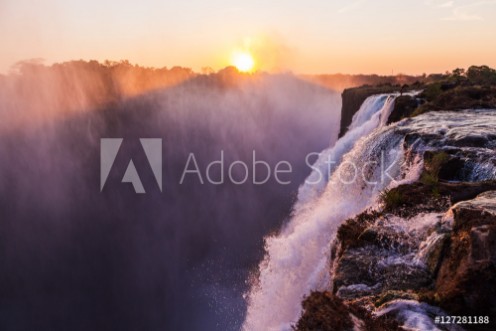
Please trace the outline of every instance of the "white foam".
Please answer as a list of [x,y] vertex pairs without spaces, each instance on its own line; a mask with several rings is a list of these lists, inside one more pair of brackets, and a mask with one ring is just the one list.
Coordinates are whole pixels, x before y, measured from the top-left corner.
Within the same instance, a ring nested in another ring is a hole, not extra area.
[[[293,217],[279,235],[266,238],[265,243],[266,255],[264,261],[260,264],[258,282],[253,285],[248,296],[248,310],[243,330],[289,330],[291,326],[300,316],[302,298],[313,290],[323,290],[329,286],[329,260],[330,246],[338,226],[346,219],[353,216],[374,203],[380,191],[390,184],[390,180],[381,178],[381,169],[375,167],[369,177],[378,181],[378,185],[368,185],[364,179],[359,177],[353,184],[344,184],[335,178],[348,161],[361,167],[372,161],[376,162],[382,157],[386,165],[399,164],[391,170],[393,175],[399,175],[404,154],[402,140],[403,136],[396,134],[388,128],[373,131],[381,125],[381,114],[389,114],[394,99],[374,96],[367,102],[373,109],[363,108],[356,117],[350,131],[336,143],[334,147],[323,152],[316,165],[321,167],[324,155],[330,155],[343,161],[325,182],[320,185],[313,186],[303,185],[300,190]],[[377,103],[379,98],[383,104],[380,108]],[[382,151],[388,151],[384,156]]]

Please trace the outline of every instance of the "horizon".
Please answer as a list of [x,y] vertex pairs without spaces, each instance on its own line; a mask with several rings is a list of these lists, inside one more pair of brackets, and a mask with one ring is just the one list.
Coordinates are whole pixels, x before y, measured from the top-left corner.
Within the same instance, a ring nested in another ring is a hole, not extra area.
[[232,54],[239,51],[252,53],[257,69],[270,72],[290,71],[298,75],[335,74],[421,75],[425,73],[442,73],[457,68],[466,68],[471,65],[496,66],[496,46],[488,43],[496,29],[496,22],[491,19],[496,13],[496,1],[436,0],[397,2],[383,0],[374,2],[365,0],[349,2],[340,0],[329,3],[319,0],[303,4],[294,1],[283,5],[258,2],[230,2],[219,0],[207,5],[197,0],[186,4],[160,4],[152,0],[137,4],[127,0],[116,6],[110,0],[84,2],[51,0],[41,4],[33,4],[26,0],[16,1],[7,0],[0,4],[0,40],[3,50],[0,60],[0,73],[7,74],[12,66],[22,60],[43,59],[46,65],[79,59],[100,61],[128,59],[132,63],[147,67],[187,67],[199,73],[205,66],[217,71],[232,64]]
[[235,64],[229,64],[223,67],[216,69],[206,66],[199,69],[181,65],[153,66],[149,66],[138,63],[132,62],[126,59],[114,60],[107,59],[103,60],[89,59],[73,59],[56,62],[47,63],[44,59],[35,58],[18,61],[9,67],[8,71],[0,73],[6,77],[17,72],[18,68],[24,64],[33,65],[39,65],[48,68],[58,65],[62,65],[79,62],[81,61],[87,63],[94,61],[103,66],[110,66],[124,64],[128,64],[131,66],[144,69],[151,69],[155,70],[164,69],[170,70],[174,68],[179,68],[192,71],[195,75],[202,75],[217,74],[229,68],[233,68],[237,70],[239,74],[246,74],[250,75],[263,74],[290,74],[298,77],[313,76],[368,76],[389,77],[399,77],[403,76],[414,77],[418,77],[441,74],[439,75],[451,74],[454,70],[459,69],[466,70],[471,67],[481,67],[486,66],[493,69],[493,67],[484,63],[478,64],[474,63],[464,67],[454,67],[443,71],[433,72],[411,73],[398,72],[396,73],[379,73],[373,72],[367,73],[359,72],[355,73],[341,72],[320,72],[316,73],[296,72],[289,69],[285,70],[275,71],[257,69],[253,71],[245,72],[237,68]]

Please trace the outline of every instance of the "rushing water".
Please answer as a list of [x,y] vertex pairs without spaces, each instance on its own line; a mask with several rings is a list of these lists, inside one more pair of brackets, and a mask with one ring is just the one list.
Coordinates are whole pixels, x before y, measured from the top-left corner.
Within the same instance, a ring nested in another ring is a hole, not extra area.
[[[395,95],[370,96],[354,117],[349,131],[333,147],[322,152],[314,167],[314,171],[300,189],[293,217],[277,236],[266,238],[266,256],[259,267],[260,275],[253,285],[248,297],[249,306],[244,330],[283,330],[290,329],[292,323],[299,317],[301,298],[310,291],[324,288],[329,285],[328,268],[329,246],[337,227],[341,221],[357,213],[373,202],[380,191],[389,184],[389,179],[381,180],[380,168],[368,167],[371,161],[378,162],[381,158],[388,167],[393,165],[392,173],[398,173],[403,155],[401,142],[403,137],[391,131],[373,131],[385,124],[384,117],[389,115],[394,105]],[[359,178],[352,184],[344,184],[342,180],[350,170],[345,166],[351,163],[367,170],[368,178]],[[327,171],[328,159],[340,165],[333,171]],[[377,181],[378,185],[367,185],[367,181]]]
[[[393,109],[395,95],[376,95],[368,98],[354,117],[348,132],[332,147],[322,152],[314,167],[314,171],[300,188],[297,202],[294,207],[292,219],[277,235],[265,239],[266,256],[259,266],[259,274],[253,277],[251,289],[247,296],[248,309],[244,330],[290,330],[301,314],[301,302],[304,296],[315,290],[327,289],[330,285],[329,261],[330,247],[338,227],[343,221],[376,204],[379,193],[386,188],[417,180],[423,163],[420,157],[425,150],[445,150],[455,156],[462,157],[474,152],[478,158],[476,164],[466,164],[462,180],[496,179],[494,148],[494,130],[496,119],[494,111],[487,110],[429,113],[386,127],[387,118]],[[414,226],[419,227],[414,247],[427,246],[434,238],[427,237],[424,225],[432,225],[440,215],[421,216]],[[407,258],[403,256],[390,257],[382,262],[422,265],[421,253],[414,249]],[[414,304],[404,304],[412,313],[405,318],[406,324],[412,325],[411,315],[429,311],[429,307],[412,308]],[[343,180],[343,173],[347,179],[354,172],[350,170],[350,164],[355,165],[361,175],[351,181]],[[338,165],[333,170],[327,169],[329,159]],[[393,225],[397,227],[404,222],[399,217]],[[427,325],[423,319],[418,326]]]

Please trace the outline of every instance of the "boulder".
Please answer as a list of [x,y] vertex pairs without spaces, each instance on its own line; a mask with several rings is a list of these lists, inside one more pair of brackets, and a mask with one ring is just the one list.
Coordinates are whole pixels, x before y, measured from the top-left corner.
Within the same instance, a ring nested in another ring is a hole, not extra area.
[[376,317],[366,310],[356,305],[350,303],[346,303],[334,295],[329,292],[313,292],[303,301],[303,313],[294,329],[300,331],[350,331],[355,330],[380,331],[388,330],[393,331],[403,330],[393,318],[386,316]]
[[496,316],[496,191],[490,191],[481,194],[472,200],[461,202],[452,207],[451,211],[453,215],[453,231],[441,262],[435,285],[435,299],[437,304],[451,314],[472,315],[486,315]]

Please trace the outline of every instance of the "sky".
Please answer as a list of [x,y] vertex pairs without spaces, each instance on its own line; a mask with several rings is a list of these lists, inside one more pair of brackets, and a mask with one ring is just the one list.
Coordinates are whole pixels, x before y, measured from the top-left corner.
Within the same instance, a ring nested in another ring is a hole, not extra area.
[[0,0],[0,73],[8,73],[13,64],[21,60],[42,59],[45,64],[81,59],[112,60],[126,59],[140,65],[160,67],[184,66],[199,71],[206,66],[217,70],[229,65],[232,53],[237,50],[251,51],[259,69],[270,71],[288,70],[297,73],[341,73],[416,74],[440,72],[474,64],[496,67],[496,0],[326,0],[286,1],[192,0],[187,1],[157,0],[82,0]]

